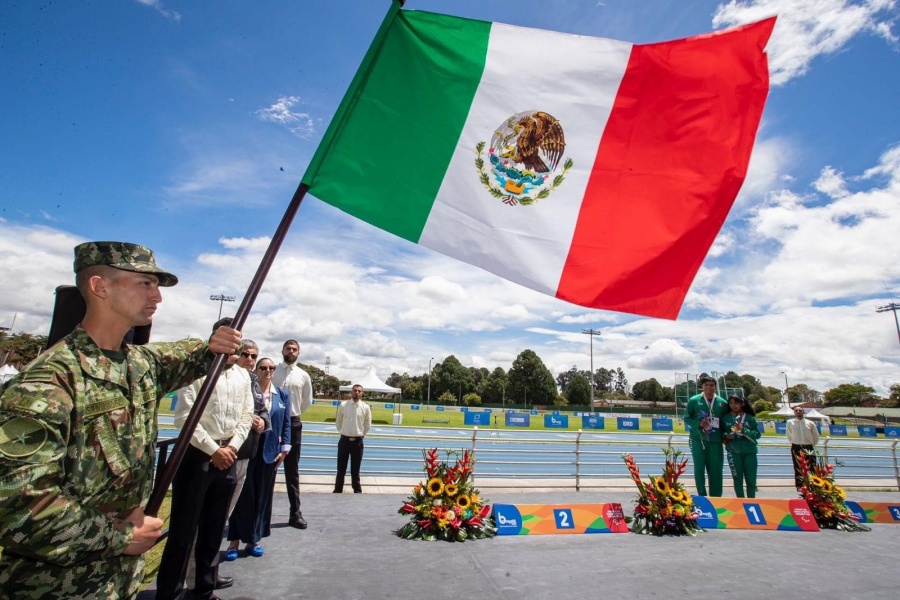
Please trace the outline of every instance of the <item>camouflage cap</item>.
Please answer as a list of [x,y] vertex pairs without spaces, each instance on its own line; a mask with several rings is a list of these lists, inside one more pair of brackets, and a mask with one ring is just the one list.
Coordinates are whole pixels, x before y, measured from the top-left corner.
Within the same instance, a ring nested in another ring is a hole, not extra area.
[[153,251],[144,246],[123,242],[97,241],[80,244],[74,248],[74,269],[76,273],[89,266],[104,265],[127,271],[154,274],[159,278],[159,285],[166,287],[177,285],[178,280],[176,276],[160,269],[156,264]]

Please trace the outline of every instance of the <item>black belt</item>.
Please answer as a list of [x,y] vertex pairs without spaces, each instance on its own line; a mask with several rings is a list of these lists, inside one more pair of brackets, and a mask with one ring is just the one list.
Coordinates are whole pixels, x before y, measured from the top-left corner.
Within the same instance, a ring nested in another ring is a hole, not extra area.
[[343,439],[350,441],[355,441],[363,439],[363,437],[362,436],[356,437],[351,437],[343,435],[339,436]]
[[229,438],[218,440],[212,440],[221,448],[223,448],[228,447],[232,439],[230,436]]

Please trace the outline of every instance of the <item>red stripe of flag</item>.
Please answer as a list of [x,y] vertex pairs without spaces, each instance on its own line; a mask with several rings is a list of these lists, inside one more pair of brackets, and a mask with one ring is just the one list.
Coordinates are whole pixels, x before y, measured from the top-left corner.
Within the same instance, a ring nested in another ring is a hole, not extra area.
[[693,279],[724,222],[745,177],[752,148],[768,91],[768,69],[764,48],[775,24],[775,17],[723,32],[670,42],[635,46],[600,144],[556,297],[581,305],[671,319],[676,318]]

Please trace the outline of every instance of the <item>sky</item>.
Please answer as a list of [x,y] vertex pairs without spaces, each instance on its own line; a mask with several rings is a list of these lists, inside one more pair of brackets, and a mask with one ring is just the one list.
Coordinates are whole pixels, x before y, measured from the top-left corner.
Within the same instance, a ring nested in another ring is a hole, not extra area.
[[[638,43],[682,38],[778,15],[768,51],[772,85],[746,181],[675,322],[586,308],[554,299],[382,232],[307,195],[245,325],[244,336],[258,341],[264,355],[278,357],[284,339],[298,338],[303,361],[350,381],[373,365],[383,380],[393,372],[420,375],[452,353],[466,366],[508,369],[522,350],[533,349],[555,375],[570,368],[622,368],[631,384],[654,377],[666,386],[703,372],[747,372],[776,388],[803,383],[821,392],[842,383],[862,382],[884,395],[900,378],[900,343],[893,315],[875,310],[900,299],[900,0],[747,0],[742,2],[634,0],[408,0],[405,8]],[[87,240],[125,240],[150,246],[162,266],[180,277],[180,285],[165,290],[153,327],[153,341],[207,336],[221,306],[209,296],[223,294],[241,301],[284,211],[389,5],[389,0],[298,2],[151,0],[5,1],[0,12],[0,326],[37,334],[48,333],[55,286],[72,283],[72,247]],[[223,304],[224,315],[234,314],[238,302]]]

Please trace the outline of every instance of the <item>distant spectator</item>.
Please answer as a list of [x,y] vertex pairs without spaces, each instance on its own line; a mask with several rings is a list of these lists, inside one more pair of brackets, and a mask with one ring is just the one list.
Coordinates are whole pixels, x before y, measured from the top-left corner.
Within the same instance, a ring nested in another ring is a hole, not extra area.
[[360,478],[360,472],[364,446],[363,441],[371,426],[372,419],[371,410],[368,404],[362,401],[363,391],[363,386],[359,384],[354,384],[351,389],[351,400],[344,401],[339,407],[334,425],[340,433],[337,456],[337,473],[333,493],[342,493],[349,458],[351,466],[351,482],[354,493],[362,493]]
[[803,484],[803,478],[798,461],[798,457],[801,453],[805,455],[807,464],[811,466],[815,463],[815,454],[814,447],[819,438],[817,427],[813,422],[805,418],[805,413],[802,407],[797,406],[793,408],[795,419],[787,420],[786,433],[787,439],[791,445],[791,452],[795,478],[795,486],[799,489]]

